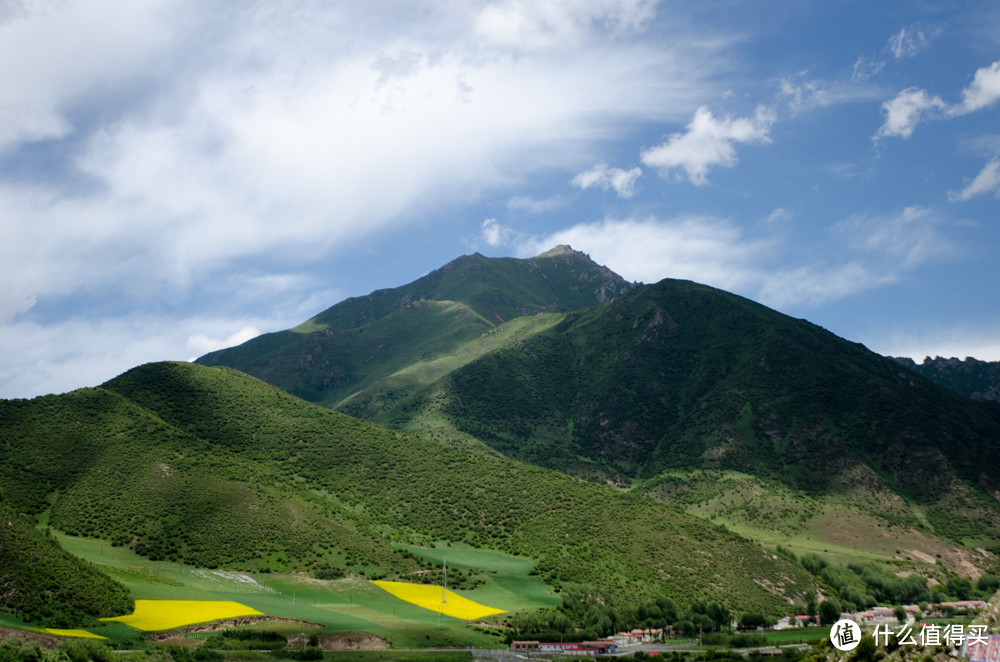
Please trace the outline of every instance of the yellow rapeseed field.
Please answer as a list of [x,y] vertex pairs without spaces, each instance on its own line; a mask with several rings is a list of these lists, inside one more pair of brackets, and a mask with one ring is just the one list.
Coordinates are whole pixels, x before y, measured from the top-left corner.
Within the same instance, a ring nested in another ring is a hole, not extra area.
[[390,581],[374,581],[373,583],[398,598],[426,609],[466,621],[473,620],[497,614],[505,613],[505,611],[486,606],[463,597],[451,591],[443,591],[440,586],[416,584]]
[[99,619],[103,621],[116,621],[144,631],[166,630],[187,625],[234,617],[254,615],[263,615],[259,611],[234,601],[165,600],[136,599],[134,612],[130,615]]
[[42,629],[45,633],[63,637],[87,638],[98,639],[106,639],[108,638],[80,629],[68,629],[44,628]]

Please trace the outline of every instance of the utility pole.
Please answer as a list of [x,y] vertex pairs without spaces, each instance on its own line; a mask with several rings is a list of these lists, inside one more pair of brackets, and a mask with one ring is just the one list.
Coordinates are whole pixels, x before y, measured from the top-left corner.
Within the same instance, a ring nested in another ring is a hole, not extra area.
[[443,557],[443,573],[442,596],[442,603],[447,604],[447,594],[446,596],[447,588],[447,571],[446,558]]

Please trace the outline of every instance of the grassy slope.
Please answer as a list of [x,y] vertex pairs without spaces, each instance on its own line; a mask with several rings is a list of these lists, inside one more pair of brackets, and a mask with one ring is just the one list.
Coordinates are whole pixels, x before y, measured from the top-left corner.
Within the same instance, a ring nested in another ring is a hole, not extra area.
[[1000,537],[1000,510],[989,495],[1000,491],[1000,479],[983,469],[1000,460],[1000,448],[990,441],[1000,436],[1000,409],[991,403],[971,403],[856,345],[800,320],[795,320],[738,297],[689,282],[665,281],[655,286],[641,287],[610,304],[568,316],[565,321],[518,344],[493,352],[450,373],[409,404],[409,411],[386,411],[380,420],[419,428],[421,417],[446,418],[452,426],[513,457],[582,475],[607,479],[643,479],[642,489],[657,492],[658,483],[676,481],[662,472],[697,469],[740,470],[821,504],[833,494],[837,503],[894,523],[921,528],[957,541]]
[[232,367],[260,378],[302,398],[331,407],[350,396],[417,363],[455,355],[465,345],[507,321],[543,312],[567,311],[609,300],[629,287],[623,279],[578,253],[561,249],[532,259],[486,258],[478,254],[462,257],[410,284],[343,301],[292,330],[264,335],[240,346],[206,355],[198,361],[205,365]]
[[130,611],[133,603],[128,590],[87,563],[64,551],[56,541],[35,528],[33,519],[16,514],[0,500],[0,611],[11,613],[27,621],[51,627],[65,627],[76,623],[92,621],[97,617],[114,615]]
[[[439,627],[437,614],[395,599],[365,580],[356,578],[325,581],[298,574],[274,573],[232,573],[214,572],[174,562],[151,562],[128,549],[110,546],[100,541],[57,534],[64,547],[124,582],[138,599],[193,599],[238,601],[271,616],[296,619],[322,625],[324,630],[305,629],[306,633],[370,632],[389,640],[395,647],[406,648],[471,643],[485,647],[497,645],[497,639],[487,634],[466,628],[463,622],[447,617],[442,618]],[[413,552],[432,560],[447,553],[450,567],[469,569],[485,582],[472,590],[455,590],[460,594],[476,601],[510,611],[550,607],[559,603],[559,598],[536,576],[528,574],[534,564],[529,560],[483,550],[447,548],[437,550],[410,547]],[[133,630],[115,624],[103,624],[88,629],[114,640],[127,640],[136,636]],[[302,626],[269,623],[262,626],[270,629],[301,631]]]
[[[798,594],[812,585],[801,570],[771,556],[751,542],[670,508],[548,471],[386,430],[309,404],[240,373],[185,364],[152,364],[131,371],[100,388],[65,399],[70,410],[59,414],[60,400],[46,401],[48,433],[35,436],[14,424],[5,430],[16,466],[23,458],[73,454],[72,447],[57,446],[63,429],[77,429],[78,438],[95,437],[74,481],[63,485],[51,512],[54,527],[123,541],[148,551],[158,540],[162,557],[202,563],[203,555],[226,551],[224,567],[308,567],[310,562],[368,567],[369,571],[411,573],[414,561],[385,550],[385,539],[370,532],[412,541],[450,540],[538,559],[542,578],[554,585],[582,585],[615,601],[670,595],[682,603],[708,597],[741,608],[777,609],[785,602],[781,593]],[[95,409],[88,418],[76,405],[91,396],[136,412],[133,427],[110,428],[105,424],[106,408]],[[215,500],[208,476],[223,477],[221,489],[243,493],[246,499]],[[254,528],[271,507],[286,514],[272,529]],[[33,409],[33,402],[3,403],[2,411],[9,407]],[[173,513],[169,530],[155,525]],[[762,578],[776,590],[772,593],[754,581]],[[93,446],[107,446],[108,452],[93,454]],[[39,440],[52,444],[38,455]],[[249,521],[240,518],[257,507]]]
[[215,440],[207,440],[177,428],[113,390],[98,388],[29,400],[0,402],[0,424],[7,454],[0,466],[0,483],[7,485],[10,503],[23,512],[38,513],[51,506],[50,523],[57,528],[77,535],[91,535],[131,546],[154,559],[183,559],[207,567],[236,565],[249,568],[308,569],[318,565],[398,572],[414,570],[416,565],[391,550],[361,517],[295,483],[278,471],[228,449]]

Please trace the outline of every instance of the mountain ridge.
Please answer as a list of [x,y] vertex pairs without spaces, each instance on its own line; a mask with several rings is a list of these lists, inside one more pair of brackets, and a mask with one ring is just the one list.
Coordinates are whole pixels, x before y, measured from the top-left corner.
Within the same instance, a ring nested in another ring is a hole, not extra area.
[[346,299],[292,329],[266,334],[236,347],[211,353],[195,360],[204,366],[227,365],[270,382],[306,400],[333,407],[345,397],[411,364],[414,356],[426,359],[454,353],[459,347],[512,320],[534,314],[563,312],[605,302],[634,286],[593,260],[565,245],[530,259],[487,258],[477,253],[461,257],[404,286],[377,290],[366,296]]
[[[856,343],[844,340],[809,322],[788,317],[745,298],[689,281],[667,279],[652,285],[620,284],[615,296],[599,302],[591,287],[591,304],[563,312],[551,304],[522,312],[537,313],[490,327],[488,314],[445,347],[439,332],[421,344],[419,327],[385,317],[368,329],[381,329],[387,352],[400,348],[397,363],[376,375],[368,373],[329,398],[306,394],[315,402],[398,429],[469,447],[485,448],[591,480],[635,489],[758,536],[807,534],[831,542],[851,516],[864,519],[882,533],[898,525],[932,549],[938,536],[949,541],[945,556],[960,559],[966,545],[1000,548],[1000,485],[981,468],[1000,459],[994,440],[1000,436],[1000,418],[994,410],[968,401]],[[565,246],[527,260],[465,256],[432,273],[437,280],[452,274],[451,291],[484,289],[515,299],[494,275],[562,259],[594,267],[587,257]],[[287,346],[274,352],[258,352],[248,366],[226,359],[240,350],[220,351],[213,360],[269,378],[263,368],[291,349]],[[699,476],[705,471],[745,476],[710,483]],[[375,297],[395,301],[409,285]],[[766,515],[773,507],[784,519],[771,523]],[[335,318],[347,308],[340,303],[327,311]],[[882,547],[890,548],[891,535],[879,533]],[[734,500],[748,479],[751,491]],[[565,274],[546,284],[568,284]],[[983,568],[992,562],[984,556],[975,562]]]

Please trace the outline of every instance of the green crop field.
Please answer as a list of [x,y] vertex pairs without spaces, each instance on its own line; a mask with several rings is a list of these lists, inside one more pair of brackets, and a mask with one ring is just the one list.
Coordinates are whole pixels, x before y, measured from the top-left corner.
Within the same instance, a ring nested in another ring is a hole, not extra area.
[[[51,531],[66,550],[88,561],[127,586],[137,599],[206,600],[235,600],[269,616],[317,624],[322,630],[300,623],[266,623],[258,626],[288,634],[310,633],[370,632],[387,640],[395,648],[408,648],[473,644],[478,647],[502,646],[500,640],[483,629],[399,600],[360,577],[324,581],[300,574],[224,572],[170,562],[152,562],[123,547],[115,547],[104,541],[67,535]],[[450,570],[461,571],[481,582],[474,590],[449,589],[478,602],[510,612],[558,606],[560,599],[537,576],[529,574],[535,562],[493,551],[450,547],[424,548],[401,546],[416,555],[439,565],[446,557]],[[127,626],[106,623],[87,629],[117,642],[135,640],[140,634]],[[24,624],[12,621],[12,627]]]

